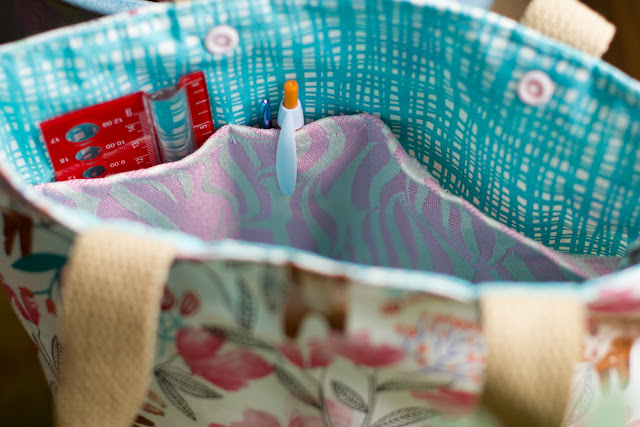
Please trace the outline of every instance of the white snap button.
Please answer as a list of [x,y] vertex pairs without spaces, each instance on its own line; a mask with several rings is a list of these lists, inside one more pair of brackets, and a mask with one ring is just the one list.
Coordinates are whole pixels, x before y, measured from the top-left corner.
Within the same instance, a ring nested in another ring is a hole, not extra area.
[[213,27],[205,37],[205,46],[207,50],[214,54],[224,54],[232,51],[239,45],[239,36],[236,29],[227,25],[218,25],[220,26]]
[[553,82],[547,74],[541,71],[534,70],[526,73],[521,79],[518,84],[518,95],[522,102],[534,106],[542,105],[548,103],[553,94],[555,86]]

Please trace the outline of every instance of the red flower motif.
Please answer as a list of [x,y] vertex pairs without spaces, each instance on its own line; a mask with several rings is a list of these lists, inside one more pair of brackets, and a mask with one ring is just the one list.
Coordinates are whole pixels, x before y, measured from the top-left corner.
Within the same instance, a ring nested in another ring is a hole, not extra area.
[[0,281],[10,301],[17,309],[23,317],[25,319],[37,325],[39,324],[40,316],[37,305],[33,299],[34,296],[31,290],[21,287],[19,288],[20,296],[20,300],[11,287],[4,282],[4,278],[0,275]]
[[194,313],[199,309],[201,304],[198,296],[192,291],[189,291],[183,294],[182,300],[180,304],[180,311],[184,316],[188,316]]
[[19,289],[22,302],[28,314],[28,319],[31,320],[34,324],[39,325],[40,315],[37,303],[33,300],[34,296],[32,291],[24,287],[20,287]]
[[49,297],[46,301],[46,303],[47,311],[51,314],[55,316],[57,315],[55,303]]
[[215,355],[225,342],[225,338],[210,332],[205,329],[188,328],[179,330],[177,336],[177,346],[179,354],[184,358],[185,362],[189,365],[198,361]]
[[259,356],[247,350],[241,349],[235,349],[219,355],[215,357],[194,362],[190,366],[193,373],[202,377],[222,388],[231,391],[236,391],[248,386],[248,380],[257,379],[264,377],[272,372],[271,366]]
[[[227,426],[215,423],[211,423],[208,427],[283,427],[276,416],[259,410],[248,409],[242,412],[243,417],[241,421],[232,423]],[[348,427],[352,424],[353,416],[351,412],[338,403],[332,400],[327,400],[327,411],[334,427]],[[325,423],[319,415],[303,415],[295,411],[289,418],[289,422],[285,427],[325,427]]]
[[163,296],[161,302],[161,309],[162,311],[166,311],[170,310],[173,306],[175,302],[175,297],[174,295],[169,288],[165,286]]
[[307,415],[298,415],[291,419],[287,427],[327,427],[323,421],[319,416]]
[[19,287],[20,294],[22,298],[34,298],[34,294],[33,293],[30,289],[22,287]]
[[468,413],[475,409],[479,396],[470,392],[445,389],[438,389],[436,390],[415,390],[410,392],[411,396],[417,399],[426,401],[430,407],[446,412]]
[[380,310],[382,314],[386,315],[390,315],[395,314],[401,311],[402,307],[401,303],[397,301],[389,301],[383,305]]
[[617,313],[632,312],[640,310],[640,300],[636,297],[635,297],[632,289],[604,289],[599,294],[596,301],[588,305],[589,310],[599,312]]
[[193,373],[226,390],[235,391],[247,386],[249,380],[261,378],[272,373],[272,367],[261,357],[247,350],[237,349],[219,353],[219,349],[223,346],[225,339],[206,330],[202,329],[189,328],[180,330],[177,335],[177,344],[178,352],[190,367]]
[[306,360],[301,349],[293,343],[289,342],[284,343],[277,346],[278,350],[289,360],[300,368],[307,368],[326,367],[334,360],[334,353],[329,349],[325,343],[317,339],[309,340],[308,347],[310,352],[308,360]]
[[312,339],[307,342],[308,354],[307,360],[299,347],[290,341],[277,346],[278,350],[289,360],[300,368],[308,368],[325,367],[331,364],[337,355],[350,359],[354,364],[371,367],[381,367],[400,362],[404,357],[404,351],[400,348],[385,344],[377,345],[372,344],[367,333],[362,333],[348,336],[336,333],[332,333],[324,339]]
[[401,361],[404,357],[404,351],[400,348],[385,344],[376,345],[371,343],[368,333],[364,332],[350,336],[332,333],[327,338],[327,343],[332,350],[339,355],[349,359],[357,365],[372,367],[380,367],[390,365]]
[[[328,399],[324,402],[326,403],[328,415],[332,422],[333,427],[347,427],[351,426],[353,419],[353,414],[350,409],[334,400]],[[297,412],[299,411],[294,411],[287,427],[325,427],[325,423],[320,416],[312,415],[302,415]]]

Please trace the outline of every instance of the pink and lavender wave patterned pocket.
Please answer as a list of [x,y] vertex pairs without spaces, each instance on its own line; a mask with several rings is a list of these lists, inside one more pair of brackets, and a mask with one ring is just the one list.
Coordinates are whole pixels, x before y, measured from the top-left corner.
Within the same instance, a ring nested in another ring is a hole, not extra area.
[[576,256],[555,252],[488,218],[467,202],[444,191],[421,165],[407,154],[386,125],[374,116],[364,114],[323,119],[297,131],[298,179],[295,191],[290,198],[281,194],[276,179],[275,160],[278,131],[236,126],[224,126],[196,153],[182,161],[102,179],[69,181],[40,185],[35,188],[48,197],[69,207],[87,211],[102,219],[126,219],[167,229],[180,230],[206,240],[235,239],[283,246],[316,253],[335,259],[363,264],[438,272],[452,275],[475,282],[496,280],[535,281],[575,281],[613,271],[619,264],[619,258]]

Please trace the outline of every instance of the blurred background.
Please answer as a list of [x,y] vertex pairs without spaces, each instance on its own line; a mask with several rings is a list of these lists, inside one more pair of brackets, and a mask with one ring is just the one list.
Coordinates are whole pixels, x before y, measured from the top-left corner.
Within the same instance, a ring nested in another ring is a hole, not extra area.
[[[640,1],[634,0],[579,0],[605,17],[617,27],[617,31],[609,50],[604,56],[603,59],[635,78],[640,80],[640,28],[638,24],[640,17]],[[494,0],[493,9],[501,14],[518,20],[530,0]]]
[[[0,290],[0,427],[12,427],[51,426],[51,396],[38,361],[36,349],[20,324],[4,294]],[[0,23],[0,43],[15,40],[62,25],[67,25],[95,18],[95,15],[72,8],[59,1],[53,0],[1,0]],[[607,18],[617,26],[617,33],[612,45],[604,59],[635,78],[640,80],[640,25],[640,2],[633,0],[581,0]],[[518,19],[528,0],[495,0],[494,9],[504,15]]]

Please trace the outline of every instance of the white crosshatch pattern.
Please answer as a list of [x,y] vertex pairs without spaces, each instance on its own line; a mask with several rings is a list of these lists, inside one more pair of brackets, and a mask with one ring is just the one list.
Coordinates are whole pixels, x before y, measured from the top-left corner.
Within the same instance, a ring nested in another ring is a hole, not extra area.
[[[386,1],[238,1],[228,2],[199,2],[174,6],[158,5],[131,15],[121,15],[46,34],[0,48],[0,130],[2,163],[10,164],[24,180],[32,184],[51,181],[53,174],[38,127],[39,122],[67,112],[141,90],[151,91],[176,83],[179,77],[197,69],[206,71],[216,128],[226,123],[257,124],[259,99],[267,97],[274,103],[280,100],[283,81],[293,78],[300,80],[307,119],[366,111],[382,117],[410,154],[422,162],[445,189],[468,200],[494,219],[552,248],[565,252],[620,256],[640,232],[640,133],[638,84],[606,64],[543,38],[507,19],[449,2],[421,1],[422,6]],[[517,95],[518,80],[530,70],[544,71],[554,83],[554,95],[545,106],[528,106]],[[229,24],[238,31],[240,42],[234,53],[213,56],[202,43],[213,25]]]

